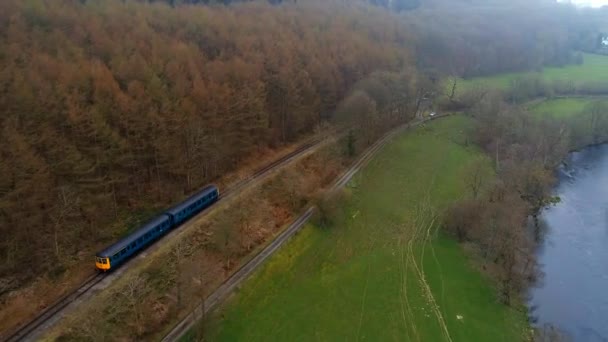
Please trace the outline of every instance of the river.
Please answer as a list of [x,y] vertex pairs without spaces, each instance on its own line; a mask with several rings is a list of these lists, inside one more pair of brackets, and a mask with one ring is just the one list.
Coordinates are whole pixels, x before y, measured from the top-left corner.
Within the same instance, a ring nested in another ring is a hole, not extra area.
[[531,290],[529,303],[532,309],[532,315],[538,320],[538,324],[550,323],[567,334],[574,341],[608,341],[608,145],[601,145],[571,153],[565,166],[559,170],[559,182],[554,192],[562,199],[560,203],[544,210],[542,217],[548,227],[538,252],[538,256],[544,276],[540,283]]

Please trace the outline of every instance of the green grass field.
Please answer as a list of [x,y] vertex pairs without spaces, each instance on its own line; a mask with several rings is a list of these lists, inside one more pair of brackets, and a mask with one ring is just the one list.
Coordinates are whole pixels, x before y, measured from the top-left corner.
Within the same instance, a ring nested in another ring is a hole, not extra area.
[[[559,80],[563,81],[586,82],[607,81],[608,69],[608,56],[589,54],[584,54],[584,63],[581,65],[571,65],[563,67],[552,67],[544,68],[542,73],[535,73],[542,76],[542,78],[548,81],[554,81]],[[512,80],[530,73],[528,72],[521,72],[517,73],[507,73],[489,77],[474,78],[460,81],[458,86],[461,91],[475,87],[487,87],[503,89],[508,88]]]
[[594,101],[593,99],[585,98],[561,98],[559,99],[552,99],[541,102],[529,108],[530,111],[537,116],[541,117],[549,116],[558,119],[565,119],[581,113],[585,107]]
[[465,135],[472,123],[463,117],[452,117],[437,121],[400,136],[384,148],[366,168],[350,182],[346,202],[332,227],[324,228],[309,225],[274,256],[219,310],[209,319],[205,328],[208,341],[352,341],[357,340],[380,341],[521,341],[527,329],[526,314],[498,304],[490,282],[472,267],[457,243],[437,233],[436,213],[452,201],[466,194],[462,178],[467,163],[481,153],[465,143]]

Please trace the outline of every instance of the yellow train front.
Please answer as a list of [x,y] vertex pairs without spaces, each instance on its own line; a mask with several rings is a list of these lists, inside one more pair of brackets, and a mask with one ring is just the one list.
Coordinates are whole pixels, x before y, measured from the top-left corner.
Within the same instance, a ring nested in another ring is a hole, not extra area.
[[96,262],[95,264],[97,269],[98,269],[105,272],[106,271],[108,271],[111,267],[110,260],[111,259],[107,258],[96,257]]
[[148,222],[134,232],[102,251],[96,254],[96,260],[95,264],[97,269],[104,272],[114,269],[126,261],[132,256],[149,245],[154,241],[212,204],[219,198],[219,192],[216,186],[211,185],[206,187],[201,191],[175,206],[169,209],[164,213]]

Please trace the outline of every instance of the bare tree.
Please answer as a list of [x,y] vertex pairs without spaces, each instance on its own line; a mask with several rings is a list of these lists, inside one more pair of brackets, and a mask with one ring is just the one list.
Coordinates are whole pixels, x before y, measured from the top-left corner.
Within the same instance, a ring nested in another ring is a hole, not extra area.
[[55,203],[55,210],[51,216],[53,223],[53,228],[54,244],[55,256],[60,260],[60,237],[63,227],[71,217],[78,215],[78,209],[80,202],[80,198],[71,187],[65,186],[58,187],[57,200]]
[[206,300],[209,292],[209,288],[213,285],[212,273],[209,265],[206,261],[205,253],[199,253],[186,263],[183,266],[183,277],[187,284],[187,293],[186,295],[190,303],[195,303],[196,307],[194,312],[196,313],[198,323],[195,329],[196,340],[200,341],[204,340],[206,312]]
[[489,168],[488,163],[486,159],[482,157],[477,157],[468,164],[465,169],[465,183],[471,192],[474,199],[477,199],[482,189],[491,177],[491,172]]
[[183,278],[183,267],[182,265],[187,253],[187,249],[185,244],[183,241],[179,241],[175,246],[172,251],[173,261],[177,272],[176,289],[176,304],[178,312],[182,308],[183,292],[184,285]]
[[136,336],[141,336],[146,330],[146,312],[147,306],[143,301],[150,289],[147,281],[141,276],[137,275],[128,279],[123,287],[116,292],[116,295],[122,299],[114,304],[109,312],[109,316],[120,317],[126,315],[132,318],[129,321],[132,328]]

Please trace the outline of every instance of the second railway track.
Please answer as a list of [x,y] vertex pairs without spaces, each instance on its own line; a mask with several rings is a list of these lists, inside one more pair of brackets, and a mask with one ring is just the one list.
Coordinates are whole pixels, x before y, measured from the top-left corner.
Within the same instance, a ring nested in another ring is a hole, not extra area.
[[[78,288],[45,309],[30,322],[20,327],[4,340],[8,342],[36,340],[44,329],[53,325],[61,317],[57,317],[73,303],[77,301],[105,279],[111,276],[117,276],[125,272],[129,268],[133,261],[145,255],[148,251],[144,251],[140,255],[133,258],[118,270],[107,275],[101,273],[92,275]],[[209,304],[204,310],[208,310],[214,307],[249,275],[266,259],[303,226],[313,213],[313,208],[310,208],[301,216],[273,242],[257,256],[244,266],[231,277],[212,295],[208,298]],[[235,183],[224,191],[217,202],[225,201],[254,183],[312,150],[330,139],[319,139],[311,140],[289,153],[259,169],[247,177]],[[343,174],[335,184],[332,190],[344,186],[351,178],[389,139],[404,129],[416,126],[425,122],[447,116],[439,115],[432,118],[405,125],[386,134],[369,148],[348,171]],[[173,330],[163,341],[174,341],[194,323],[195,313],[192,313],[176,326]],[[166,241],[176,237],[185,227],[181,226],[159,241]],[[190,222],[214,209],[217,205],[213,205],[192,218]],[[156,243],[149,248],[158,247]]]
[[[162,340],[162,342],[172,342],[177,341],[192,328],[203,315],[211,311],[225,298],[229,296],[234,289],[239,287],[248,277],[285,243],[300,230],[313,215],[315,208],[312,206],[308,208],[297,218],[267,246],[235,272],[221,285],[206,298],[203,304],[197,307],[185,317],[177,324],[173,328]],[[374,155],[393,137],[403,131],[423,124],[426,122],[441,118],[450,115],[445,114],[405,124],[386,133],[359,156],[355,163],[339,177],[329,191],[334,191],[345,186],[360,169],[369,162]]]

